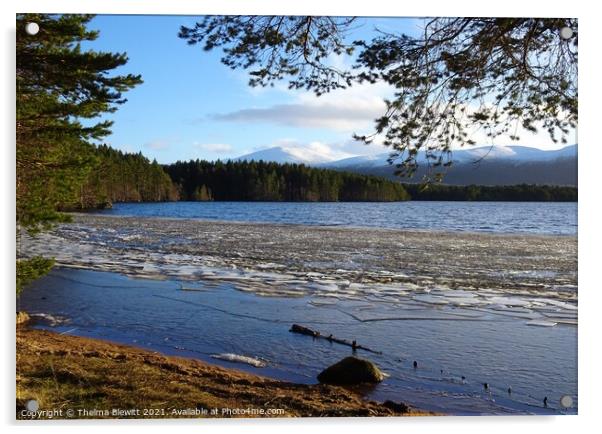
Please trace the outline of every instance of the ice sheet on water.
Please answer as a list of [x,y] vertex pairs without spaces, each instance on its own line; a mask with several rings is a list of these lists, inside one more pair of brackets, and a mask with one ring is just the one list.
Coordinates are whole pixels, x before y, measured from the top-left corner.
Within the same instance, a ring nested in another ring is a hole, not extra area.
[[451,305],[462,307],[468,307],[485,306],[489,304],[488,300],[479,299],[474,296],[470,297],[463,297],[455,296],[453,297],[449,297],[448,300]]
[[477,294],[474,292],[456,289],[448,289],[438,288],[430,290],[431,295],[435,295],[453,298],[476,298]]
[[29,313],[30,317],[36,320],[38,320],[51,326],[51,327],[55,327],[61,325],[68,324],[70,319],[57,315],[53,315],[45,313]]
[[[209,223],[183,223],[175,220],[153,219],[126,219],[85,215],[77,217],[77,222],[43,234],[34,239],[24,237],[23,252],[30,256],[42,254],[56,256],[58,266],[119,272],[131,276],[155,279],[174,279],[184,282],[202,282],[205,287],[228,282],[238,290],[264,296],[296,296],[309,295],[325,300],[363,300],[396,310],[426,309],[449,312],[462,309],[528,319],[567,319],[563,324],[576,322],[576,274],[569,269],[562,273],[541,273],[528,270],[556,270],[572,263],[557,262],[565,257],[549,251],[555,249],[565,253],[572,245],[564,240],[539,240],[537,246],[522,237],[488,238],[484,235],[441,236],[402,234],[395,243],[396,234],[352,229],[353,235],[342,230],[326,235],[307,228],[299,228],[299,238],[295,228]],[[437,268],[436,275],[428,265],[450,246],[463,254],[456,261]],[[374,248],[375,241],[401,245],[401,256],[382,255],[383,247]],[[519,247],[530,254],[513,257],[503,253],[521,251]],[[503,279],[496,277],[500,269],[509,269]],[[348,258],[353,258],[353,266],[341,265]],[[233,225],[239,236],[231,236]],[[322,264],[310,268],[307,263]],[[531,254],[536,247],[540,254]],[[498,253],[503,262],[496,262]]]
[[495,296],[490,299],[490,303],[509,306],[530,307],[531,305],[531,301],[516,297],[511,297]]
[[267,366],[267,363],[263,360],[258,358],[236,354],[230,353],[223,353],[221,354],[212,354],[211,357],[216,359],[229,361],[236,363],[242,363],[256,367],[261,368]]
[[271,263],[260,263],[256,264],[256,267],[260,269],[269,269],[286,268],[286,266],[282,264],[278,264],[270,262]]
[[540,320],[532,320],[525,323],[530,326],[545,327],[553,327],[557,325],[557,323],[556,322]]
[[309,289],[317,292],[320,293],[323,291],[328,292],[334,292],[338,290],[339,289],[338,285],[337,285],[333,283],[328,283],[310,282],[305,285],[305,287]]
[[566,310],[570,310],[575,311],[578,309],[576,305],[566,302],[558,300],[549,299],[545,298],[547,299],[540,299],[538,300],[546,303],[546,304],[558,307]]
[[514,313],[521,313],[528,314],[532,313],[532,310],[526,308],[518,307],[512,307],[507,305],[494,303],[487,306],[488,308],[489,309],[497,311],[509,312]]
[[119,237],[121,240],[126,241],[142,240],[143,238],[141,235],[137,234],[133,234],[131,235],[123,235]]
[[440,296],[436,296],[425,294],[421,294],[417,295],[414,295],[412,298],[413,300],[418,301],[424,303],[436,305],[446,305],[450,303],[449,301],[444,298]]
[[554,310],[545,310],[537,309],[536,311],[542,315],[546,317],[574,319],[576,320],[578,316],[576,311],[559,311],[558,309]]

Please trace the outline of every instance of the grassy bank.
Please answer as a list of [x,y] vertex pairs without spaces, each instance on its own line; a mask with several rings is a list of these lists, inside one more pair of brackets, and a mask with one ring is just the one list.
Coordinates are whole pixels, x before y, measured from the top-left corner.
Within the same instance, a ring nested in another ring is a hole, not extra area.
[[384,404],[364,400],[354,392],[340,387],[321,385],[303,385],[283,382],[230,369],[226,369],[191,359],[164,356],[158,353],[98,340],[59,334],[18,326],[17,331],[17,419],[31,419],[33,414],[25,412],[29,400],[34,399],[40,404],[35,418],[86,418],[201,417],[279,417],[320,416],[392,416],[429,415],[399,403],[388,402]]

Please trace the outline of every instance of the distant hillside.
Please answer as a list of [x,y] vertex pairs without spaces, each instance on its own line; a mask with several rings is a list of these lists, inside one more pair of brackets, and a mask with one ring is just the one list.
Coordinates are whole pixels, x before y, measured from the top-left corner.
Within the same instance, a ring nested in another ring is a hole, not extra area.
[[[530,162],[490,161],[484,160],[478,163],[455,163],[445,175],[443,183],[453,185],[508,185],[525,184],[571,186],[577,186],[577,159],[563,158],[558,160]],[[353,171],[359,173],[381,176],[390,179],[400,179],[394,173],[396,167],[388,165],[373,167],[364,167],[360,166],[337,168],[337,170]],[[403,181],[410,182],[420,182],[426,173],[426,169],[422,166],[412,178]]]
[[[452,185],[506,185],[527,184],[577,186],[577,145],[572,145],[559,150],[547,151],[522,146],[498,147],[500,146],[462,149],[453,152],[453,164],[449,169],[444,178],[444,183]],[[382,154],[371,157],[356,157],[325,164],[324,166],[336,169],[380,176],[392,179],[400,179],[394,173],[397,167],[387,164],[388,154]],[[420,167],[412,179],[406,180],[410,182],[420,182],[427,171],[424,158],[419,158]]]
[[[524,184],[577,186],[577,145],[571,145],[558,150],[547,151],[523,146],[489,146],[461,149],[453,152],[453,164],[446,175],[444,183],[454,185],[509,185]],[[394,180],[400,180],[394,173],[396,168],[387,163],[388,153],[369,156],[358,156],[335,161],[311,163],[309,155],[306,159],[300,158],[285,148],[276,147],[239,157],[239,160],[256,161],[270,161],[308,164],[318,167],[379,176]],[[419,182],[426,172],[424,156],[417,160],[422,166],[409,182]]]

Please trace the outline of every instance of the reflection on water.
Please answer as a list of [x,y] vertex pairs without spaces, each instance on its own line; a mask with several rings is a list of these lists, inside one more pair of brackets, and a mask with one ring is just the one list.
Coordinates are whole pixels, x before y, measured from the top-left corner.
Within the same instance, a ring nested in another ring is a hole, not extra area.
[[[577,327],[560,323],[554,327],[529,326],[529,318],[520,318],[524,307],[501,297],[493,305],[506,306],[507,311],[496,312],[491,303],[484,310],[480,306],[438,302],[470,297],[460,291],[456,294],[413,294],[384,302],[377,297],[356,299],[333,299],[318,293],[295,297],[263,297],[235,290],[229,284],[221,282],[206,283],[131,279],[118,274],[68,269],[56,269],[22,293],[18,308],[32,313],[40,326],[79,335],[103,338],[154,349],[168,353],[194,357],[292,381],[312,383],[323,368],[350,354],[350,347],[287,332],[293,322],[342,338],[353,339],[383,354],[357,353],[376,362],[391,376],[368,393],[372,398],[404,400],[419,407],[456,414],[555,413],[577,411],[559,409],[560,396],[571,395],[577,403],[576,345]],[[230,354],[251,357],[268,363],[262,368],[211,358],[214,354]],[[554,307],[555,299],[546,309],[571,318],[571,305]],[[542,400],[548,396],[549,409],[543,408]],[[483,387],[483,382],[491,385],[487,391]],[[415,359],[419,368],[411,366]]]

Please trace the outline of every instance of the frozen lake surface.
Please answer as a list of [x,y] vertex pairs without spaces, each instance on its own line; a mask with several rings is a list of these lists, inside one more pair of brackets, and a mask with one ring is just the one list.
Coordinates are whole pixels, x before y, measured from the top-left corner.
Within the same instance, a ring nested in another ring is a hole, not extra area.
[[[349,347],[288,332],[291,324],[298,323],[344,339],[352,339],[383,353],[375,354],[358,350],[357,355],[375,361],[389,376],[384,382],[365,392],[368,398],[402,400],[422,408],[454,414],[543,414],[574,413],[577,409],[560,409],[559,400],[564,395],[577,396],[576,347],[577,330],[575,326],[533,327],[517,313],[446,306],[434,305],[428,300],[412,297],[400,298],[394,303],[377,300],[335,300],[321,296],[281,297],[263,297],[235,290],[230,284],[187,283],[128,278],[114,273],[67,269],[56,269],[22,294],[19,307],[31,313],[38,326],[61,332],[105,339],[148,348],[170,354],[197,358],[222,365],[295,382],[314,383],[320,370],[353,352]],[[261,362],[260,367],[228,361],[219,355],[233,355]],[[542,402],[547,395],[550,408],[544,408]],[[418,361],[418,369],[413,368],[413,360]]]
[[[379,350],[383,354],[357,353],[376,362],[390,375],[385,382],[366,392],[372,398],[403,400],[423,408],[456,414],[575,413],[577,400],[577,244],[576,236],[422,231],[353,227],[246,223],[160,218],[87,215],[76,215],[74,221],[35,238],[23,237],[22,256],[46,255],[56,257],[59,268],[24,291],[18,307],[34,314],[39,326],[70,333],[103,338],[201,359],[293,381],[314,382],[320,370],[352,352],[351,348],[287,332],[294,322]],[[576,403],[572,409],[561,409],[558,402],[563,395],[570,395]],[[549,408],[543,408],[543,398],[548,396]]]

